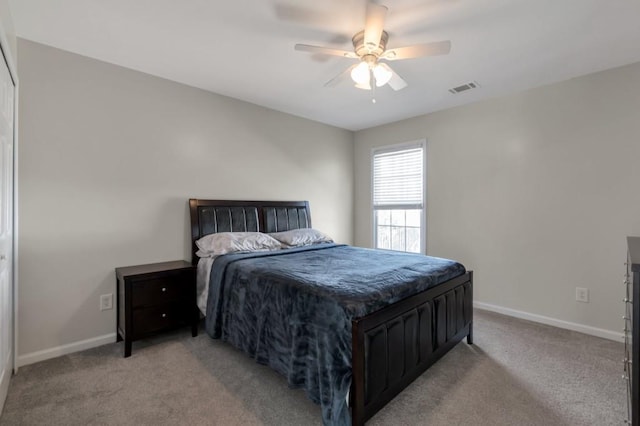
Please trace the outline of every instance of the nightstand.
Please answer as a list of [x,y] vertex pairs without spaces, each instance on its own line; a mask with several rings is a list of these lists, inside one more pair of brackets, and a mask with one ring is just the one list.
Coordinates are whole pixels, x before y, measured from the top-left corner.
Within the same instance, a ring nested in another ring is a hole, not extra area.
[[160,263],[116,268],[118,313],[117,318],[117,341],[125,340],[124,357],[130,357],[132,349],[132,342],[151,335],[184,325],[191,325],[193,337],[197,336],[199,314],[196,302],[196,269],[194,265],[184,261],[173,261]]

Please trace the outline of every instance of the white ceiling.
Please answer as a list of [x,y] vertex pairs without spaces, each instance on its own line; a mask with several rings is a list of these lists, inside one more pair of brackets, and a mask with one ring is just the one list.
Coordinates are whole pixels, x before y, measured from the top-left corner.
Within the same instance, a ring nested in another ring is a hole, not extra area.
[[[635,0],[387,0],[382,3],[390,7],[385,27],[390,36],[388,48],[451,39],[452,49],[449,55],[392,62],[392,66],[410,85],[395,93],[387,85],[376,92],[377,104],[371,103],[371,92],[356,89],[347,82],[333,88],[323,88],[324,83],[352,64],[353,60],[337,57],[321,57],[294,51],[293,46],[298,43],[328,46],[351,50],[351,35],[364,28],[365,0],[225,0],[9,0],[17,33],[20,37],[310,119],[352,130],[362,129],[454,106],[518,91],[618,66],[640,61],[640,2]],[[452,96],[447,89],[474,80],[483,87],[470,92]]]

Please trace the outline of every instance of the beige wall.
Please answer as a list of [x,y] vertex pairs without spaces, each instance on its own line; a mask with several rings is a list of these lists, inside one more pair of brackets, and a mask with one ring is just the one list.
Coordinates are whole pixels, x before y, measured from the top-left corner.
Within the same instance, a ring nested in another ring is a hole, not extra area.
[[[370,155],[371,147],[426,138],[428,143],[427,198],[428,231],[427,248],[429,255],[458,259],[475,272],[477,301],[616,332],[621,330],[624,262],[626,258],[626,235],[640,235],[640,63],[501,98],[486,101],[357,132],[355,139],[355,244],[371,246]],[[589,288],[591,301],[586,304],[574,301],[576,286]]]
[[21,78],[20,123],[20,239],[19,356],[116,332],[115,310],[99,312],[99,294],[115,293],[114,267],[175,259],[189,259],[188,197],[227,199],[310,200],[314,226],[333,236],[339,242],[352,243],[353,163],[353,133],[289,115],[27,41],[19,40]]

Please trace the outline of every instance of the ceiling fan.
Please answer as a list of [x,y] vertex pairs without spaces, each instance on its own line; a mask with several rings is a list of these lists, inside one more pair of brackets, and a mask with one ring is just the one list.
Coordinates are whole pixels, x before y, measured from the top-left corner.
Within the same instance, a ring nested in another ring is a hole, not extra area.
[[400,90],[407,86],[407,82],[395,72],[384,61],[390,61],[415,58],[425,56],[443,55],[449,53],[451,48],[451,42],[447,40],[391,49],[387,49],[388,34],[384,29],[384,23],[388,7],[368,2],[366,10],[365,28],[353,36],[352,40],[354,51],[349,51],[325,47],[302,44],[295,44],[295,50],[330,55],[359,60],[359,62],[348,68],[343,72],[326,83],[324,87],[331,87],[336,85],[350,76],[355,83],[355,87],[365,90],[374,90],[387,84],[395,91]]

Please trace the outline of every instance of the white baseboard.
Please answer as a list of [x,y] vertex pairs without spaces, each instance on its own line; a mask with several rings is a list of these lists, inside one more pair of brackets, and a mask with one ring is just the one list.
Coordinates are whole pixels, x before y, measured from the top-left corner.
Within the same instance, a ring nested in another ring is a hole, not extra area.
[[[583,333],[615,341],[621,342],[624,336],[623,333],[603,329],[566,321],[495,305],[482,302],[474,301],[473,306],[477,308],[535,322]],[[116,340],[116,333],[111,333],[100,336],[52,348],[17,356],[16,367],[20,367],[49,359],[68,354],[115,342]],[[0,409],[6,395],[6,390],[3,383],[0,389]],[[5,366],[5,375],[7,370]],[[1,391],[5,391],[4,395]]]
[[8,391],[10,381],[12,374],[12,359],[11,354],[7,358],[5,365],[2,368],[0,375],[0,415],[2,412]]
[[474,301],[473,304],[475,308],[486,310],[514,317],[561,328],[579,332],[619,342],[623,342],[624,333],[617,332],[566,321],[544,316],[521,311],[482,302]]
[[105,335],[100,336],[80,341],[47,349],[30,353],[23,355],[18,355],[16,363],[17,367],[20,367],[60,356],[96,347],[115,342],[116,340],[116,333],[110,333]]

